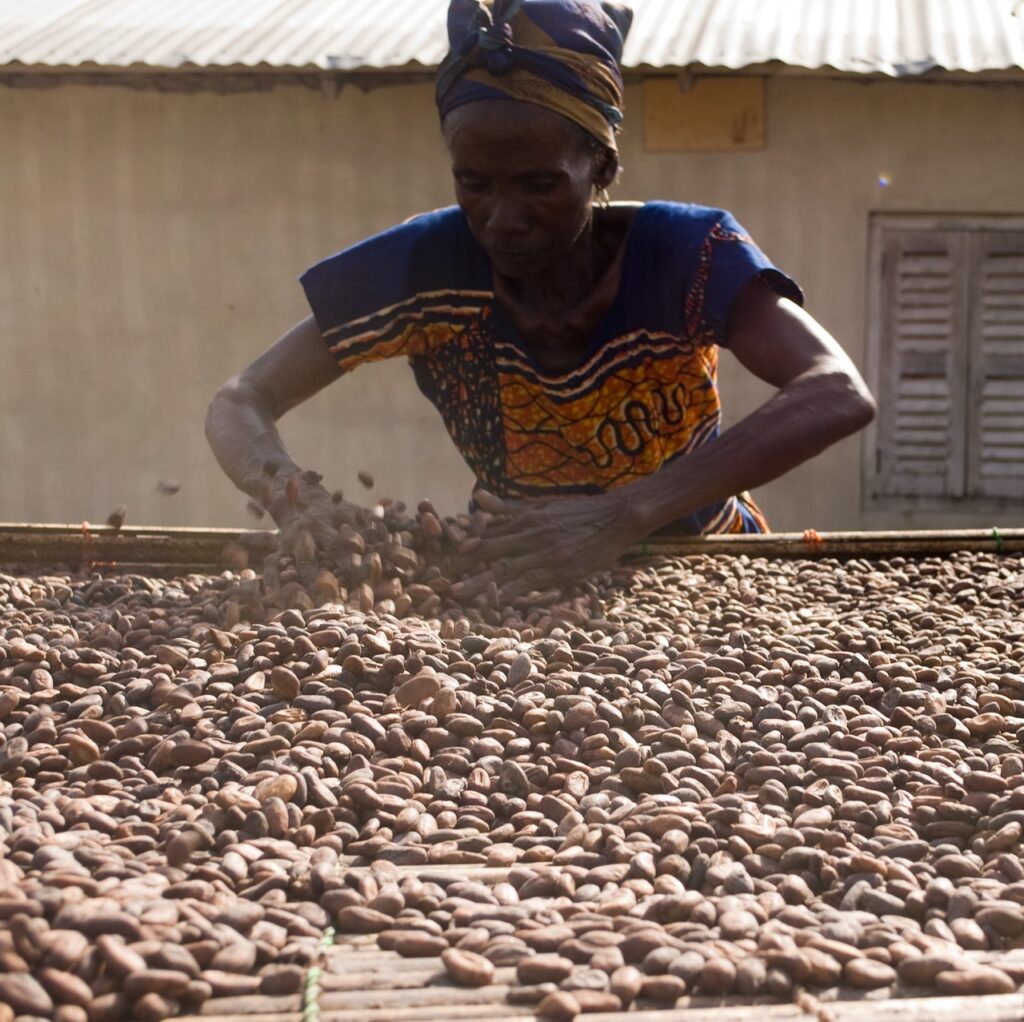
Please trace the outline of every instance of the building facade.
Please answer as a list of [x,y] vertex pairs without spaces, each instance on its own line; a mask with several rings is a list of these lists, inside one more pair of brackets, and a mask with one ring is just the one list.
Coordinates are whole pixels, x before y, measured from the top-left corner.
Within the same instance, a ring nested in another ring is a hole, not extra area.
[[[352,242],[453,199],[447,161],[437,128],[428,69],[391,67],[309,71],[309,67],[138,67],[128,57],[78,66],[65,55],[44,58],[27,45],[0,73],[0,244],[6,247],[0,270],[0,521],[102,521],[115,505],[127,504],[130,524],[252,525],[204,442],[202,417],[216,388],[307,313],[296,278],[309,264]],[[997,68],[936,67],[924,73],[798,67],[778,59],[728,66],[653,64],[649,53],[630,68],[622,180],[613,198],[677,200],[727,208],[805,292],[808,309],[836,336],[870,380],[883,405],[876,424],[757,493],[776,530],[1020,525],[1024,474],[1024,312],[1024,75],[1022,59]],[[352,499],[432,497],[446,512],[463,507],[473,481],[404,361],[360,369],[285,417],[281,430],[294,456]],[[726,426],[771,394],[723,352],[722,375]],[[355,481],[362,468],[376,476],[372,491]],[[157,489],[168,478],[182,483],[173,497]]]

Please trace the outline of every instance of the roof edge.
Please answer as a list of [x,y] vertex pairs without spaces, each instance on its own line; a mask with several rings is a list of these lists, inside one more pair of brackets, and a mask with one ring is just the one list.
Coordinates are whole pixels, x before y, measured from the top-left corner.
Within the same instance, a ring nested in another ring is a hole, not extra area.
[[[315,64],[297,65],[277,65],[266,62],[217,65],[186,62],[173,66],[140,62],[122,65],[85,62],[78,64],[46,64],[13,61],[0,65],[0,76],[47,76],[78,75],[99,77],[125,75],[196,78],[201,76],[238,75],[276,77],[312,76],[329,80],[362,79],[433,78],[437,66],[411,61],[403,65],[373,66],[369,65],[340,68]],[[862,81],[960,81],[965,82],[1024,81],[1024,66],[1010,65],[972,71],[931,66],[920,70],[877,68],[853,70],[826,63],[814,66],[772,61],[735,66],[694,64],[683,67],[676,65],[640,64],[623,69],[626,80],[650,77],[781,77],[838,78]]]

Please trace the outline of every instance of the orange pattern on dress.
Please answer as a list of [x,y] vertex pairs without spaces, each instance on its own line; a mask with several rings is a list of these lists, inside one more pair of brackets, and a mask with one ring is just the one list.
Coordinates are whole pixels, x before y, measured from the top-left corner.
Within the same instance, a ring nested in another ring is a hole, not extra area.
[[498,372],[506,446],[506,474],[510,488],[616,488],[656,471],[671,459],[692,449],[702,437],[716,428],[720,418],[719,398],[714,383],[718,349],[697,347],[666,336],[675,353],[647,352],[642,358],[623,359],[623,364],[600,369],[600,383],[591,378],[578,396],[561,400],[558,391],[532,376],[505,368]]

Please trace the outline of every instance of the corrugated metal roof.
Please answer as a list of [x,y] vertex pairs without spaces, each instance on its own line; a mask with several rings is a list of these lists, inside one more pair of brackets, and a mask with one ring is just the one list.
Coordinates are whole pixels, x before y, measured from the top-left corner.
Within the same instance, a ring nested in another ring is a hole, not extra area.
[[[365,70],[436,66],[445,53],[445,0],[213,0],[0,0],[0,65],[30,67],[269,68],[303,70]],[[811,69],[830,67],[843,72],[912,76],[935,68],[969,72],[1024,68],[1024,9],[1017,0],[632,0],[636,16],[623,61],[627,67],[688,67],[736,69],[773,62]]]

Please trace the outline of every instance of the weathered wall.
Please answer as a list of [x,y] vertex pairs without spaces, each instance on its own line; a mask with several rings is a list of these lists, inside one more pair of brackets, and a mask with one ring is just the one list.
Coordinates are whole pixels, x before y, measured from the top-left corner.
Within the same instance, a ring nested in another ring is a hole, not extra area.
[[[244,501],[220,473],[202,437],[202,414],[215,387],[306,312],[296,277],[308,263],[421,210],[452,201],[428,85],[404,85],[363,92],[348,88],[336,98],[294,87],[234,95],[165,93],[108,87],[0,90],[0,353],[0,520],[99,521],[117,504],[127,503],[131,521],[169,524],[245,524]],[[863,366],[869,212],[1021,212],[1024,208],[1024,87],[831,81],[782,77],[767,81],[767,146],[753,153],[645,154],[640,129],[641,89],[630,92],[634,131],[624,139],[622,198],[680,199],[731,208],[778,264],[802,281],[811,309]],[[413,500],[428,493],[446,510],[462,505],[471,481],[435,413],[415,388],[405,362],[365,368],[286,417],[282,429],[297,458],[355,496],[357,468],[373,468],[380,492]],[[759,494],[775,528],[844,528],[988,523],[993,517],[864,514],[860,509],[861,440],[853,438]],[[730,422],[768,395],[724,356],[724,386]],[[155,493],[157,479],[172,476],[184,484],[174,498]]]

